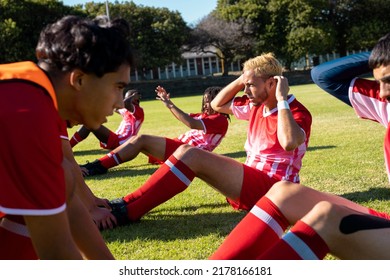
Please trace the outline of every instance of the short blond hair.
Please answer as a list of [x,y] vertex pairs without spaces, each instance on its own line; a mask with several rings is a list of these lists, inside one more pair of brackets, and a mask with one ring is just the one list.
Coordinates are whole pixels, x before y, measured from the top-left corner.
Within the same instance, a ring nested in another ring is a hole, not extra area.
[[254,70],[256,76],[258,76],[263,75],[272,77],[270,76],[282,75],[283,69],[283,68],[279,61],[275,58],[273,53],[269,52],[271,53],[264,53],[259,56],[250,59],[243,63],[243,71],[252,70]]

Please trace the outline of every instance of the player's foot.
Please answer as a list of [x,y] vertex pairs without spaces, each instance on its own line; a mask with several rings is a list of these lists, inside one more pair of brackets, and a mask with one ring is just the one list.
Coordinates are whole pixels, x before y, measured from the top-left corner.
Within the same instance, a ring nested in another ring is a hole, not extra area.
[[[104,167],[101,163],[101,161],[97,159],[98,160],[96,160],[92,162],[88,162],[85,164],[80,166],[83,172],[83,175],[84,177],[89,176],[99,175],[107,173],[107,171],[108,169]],[[82,169],[86,169],[86,172]]]
[[129,224],[131,222],[128,217],[127,212],[127,207],[126,209],[127,204],[122,198],[118,198],[113,200],[112,199],[109,203],[109,205],[112,209],[111,212],[115,217],[117,221],[117,225],[115,226],[121,226]]

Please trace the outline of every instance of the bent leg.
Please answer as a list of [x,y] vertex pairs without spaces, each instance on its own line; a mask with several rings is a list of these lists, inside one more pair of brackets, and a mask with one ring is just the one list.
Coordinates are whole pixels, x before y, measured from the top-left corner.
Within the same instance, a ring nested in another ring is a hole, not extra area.
[[338,205],[328,205],[325,203],[320,203],[306,216],[301,220],[308,224],[325,240],[328,245],[331,253],[341,259],[390,259],[390,243],[388,237],[390,233],[390,221],[382,218],[360,213],[349,208]]
[[135,158],[141,152],[147,155],[151,155],[156,158],[163,160],[165,155],[165,149],[166,141],[164,137],[155,136],[149,135],[140,135],[131,138],[128,140],[118,148],[113,151],[119,155],[123,162],[129,161]]
[[322,201],[327,201],[339,205],[345,206],[356,211],[366,214],[370,214],[368,208],[336,195],[318,191],[302,185],[284,181],[275,184],[266,195],[269,199],[275,203],[288,220],[290,224],[294,224],[304,216],[318,203]]
[[129,219],[133,221],[137,220],[152,209],[186,189],[190,184],[195,176],[203,180],[225,195],[233,199],[238,199],[240,195],[243,175],[243,168],[241,163],[237,162],[232,159],[205,151],[188,145],[181,145],[174,153],[142,186],[132,193],[122,198],[127,204],[127,211]]

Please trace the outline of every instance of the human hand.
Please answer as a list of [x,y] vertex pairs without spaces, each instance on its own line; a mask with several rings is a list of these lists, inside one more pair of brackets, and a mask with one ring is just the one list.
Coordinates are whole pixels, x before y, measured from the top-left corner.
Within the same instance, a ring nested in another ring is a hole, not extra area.
[[277,101],[280,101],[287,100],[287,96],[289,91],[289,87],[288,80],[286,77],[282,76],[275,76],[273,77],[276,81],[276,89],[275,93]]
[[107,229],[112,229],[114,228],[116,224],[116,220],[114,216],[109,209],[100,207],[94,207],[90,212],[91,215],[93,220],[97,226],[100,230]]
[[171,100],[170,99],[170,94],[166,92],[166,90],[162,87],[161,86],[157,86],[155,91],[157,95],[156,99],[157,99],[163,102],[168,108],[172,108],[173,104]]
[[95,197],[94,200],[95,200],[95,204],[100,207],[103,207],[111,211],[111,207],[109,205],[109,201],[110,200],[106,199]]

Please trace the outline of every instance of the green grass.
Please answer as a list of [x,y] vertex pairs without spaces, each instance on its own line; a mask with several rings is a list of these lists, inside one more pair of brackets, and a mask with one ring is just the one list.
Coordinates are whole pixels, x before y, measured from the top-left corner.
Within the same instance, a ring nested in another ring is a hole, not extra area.
[[[358,119],[352,108],[325,93],[316,86],[312,85],[291,86],[290,91],[312,112],[313,122],[309,149],[304,158],[301,173],[301,183],[318,190],[335,193],[362,204],[383,211],[390,211],[389,203],[390,195],[383,157],[383,141],[385,130],[382,126],[374,122]],[[218,247],[226,236],[243,217],[245,213],[235,211],[225,202],[225,198],[200,180],[196,178],[188,189],[164,204],[154,209],[138,223],[101,233],[117,259],[164,260],[180,259],[185,260],[196,260],[207,259]],[[157,166],[147,164],[147,157],[141,153],[137,158],[112,169],[105,175],[87,178],[86,182],[97,196],[111,199],[123,196],[137,188],[156,170]],[[142,101],[145,112],[145,121],[139,133],[175,137],[187,130],[159,101]],[[242,148],[246,137],[246,123],[232,118],[227,135],[215,152],[229,156],[241,162],[246,158]],[[91,136],[74,148],[76,160],[81,164],[87,161],[91,161],[107,153],[99,147],[97,139]],[[187,112],[198,112],[201,104],[201,95],[173,99],[176,105]],[[115,130],[120,122],[120,116],[112,116],[106,126]],[[69,130],[70,137],[77,127]]]

